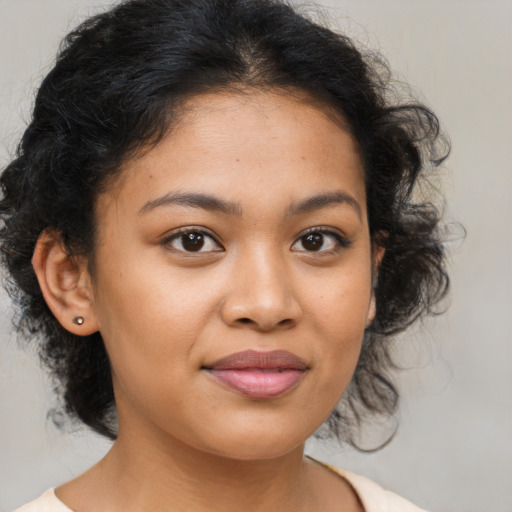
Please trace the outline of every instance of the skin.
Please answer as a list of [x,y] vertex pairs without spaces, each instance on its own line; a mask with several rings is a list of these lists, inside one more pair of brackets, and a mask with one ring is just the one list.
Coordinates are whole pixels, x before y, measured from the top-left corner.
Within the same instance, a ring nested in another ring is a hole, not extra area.
[[[87,260],[67,258],[55,234],[47,233],[40,238],[33,264],[50,308],[65,327],[78,335],[100,330],[110,357],[119,423],[119,437],[105,458],[85,474],[58,488],[55,494],[75,512],[110,511],[265,511],[363,510],[351,487],[337,475],[303,457],[304,442],[327,418],[349,384],[359,356],[364,330],[373,318],[372,275],[383,252],[372,248],[368,226],[363,171],[355,140],[326,110],[300,95],[253,91],[202,95],[189,101],[181,120],[157,146],[126,163],[120,176],[97,201],[98,240],[92,273]],[[308,368],[295,389],[271,399],[251,399],[217,382],[202,368],[223,357],[249,348],[257,351],[288,350],[306,361]],[[207,194],[232,205],[230,212],[162,200],[174,194]],[[187,251],[178,229],[186,227],[203,232],[205,243],[199,252]],[[323,232],[319,250],[311,250],[303,238],[310,227]],[[330,200],[296,211],[309,198],[328,195]],[[84,326],[74,325],[73,317],[84,316]]]

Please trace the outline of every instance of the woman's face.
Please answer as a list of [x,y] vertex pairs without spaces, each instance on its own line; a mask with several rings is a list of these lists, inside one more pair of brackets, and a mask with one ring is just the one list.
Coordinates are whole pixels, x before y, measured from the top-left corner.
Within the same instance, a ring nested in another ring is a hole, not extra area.
[[191,99],[181,120],[159,145],[127,163],[120,178],[97,200],[98,237],[92,281],[93,307],[111,362],[121,438],[157,439],[232,458],[261,459],[282,455],[301,445],[329,415],[351,380],[359,355],[364,330],[372,316],[372,254],[367,221],[363,171],[353,138],[321,109],[296,96],[265,92],[242,94],[209,94]]

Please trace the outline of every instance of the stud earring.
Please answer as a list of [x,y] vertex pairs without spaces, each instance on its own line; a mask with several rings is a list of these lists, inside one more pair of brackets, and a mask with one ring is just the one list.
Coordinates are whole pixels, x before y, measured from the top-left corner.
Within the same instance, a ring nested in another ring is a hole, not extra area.
[[74,318],[73,321],[75,324],[81,326],[84,322],[84,318],[82,316],[78,316]]

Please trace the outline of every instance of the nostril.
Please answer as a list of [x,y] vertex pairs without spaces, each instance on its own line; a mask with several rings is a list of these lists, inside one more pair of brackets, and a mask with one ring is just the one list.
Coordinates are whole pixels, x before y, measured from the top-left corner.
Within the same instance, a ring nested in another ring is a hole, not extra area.
[[259,321],[250,317],[244,316],[245,317],[236,318],[232,325],[240,327],[245,326],[248,328],[255,329],[259,331],[271,331],[277,329],[290,329],[294,327],[296,323],[293,318],[284,318],[276,322],[272,321],[270,318]]
[[293,319],[286,318],[276,323],[266,324],[257,322],[248,317],[241,317],[243,318],[238,318],[236,322],[239,326],[244,325],[253,326],[259,330],[263,330],[265,331],[275,329],[287,329],[293,327],[294,323]]

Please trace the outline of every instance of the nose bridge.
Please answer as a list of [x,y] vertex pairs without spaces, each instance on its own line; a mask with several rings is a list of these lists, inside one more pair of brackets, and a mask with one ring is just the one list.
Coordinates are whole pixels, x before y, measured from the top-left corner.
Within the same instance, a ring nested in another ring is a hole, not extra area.
[[289,278],[283,256],[275,247],[262,246],[252,252],[241,259],[241,266],[247,265],[246,269],[241,269],[244,274],[247,281],[248,291],[250,291],[257,302],[268,303],[280,302],[284,300],[288,294],[287,292],[290,285]]
[[286,255],[282,254],[274,244],[259,244],[252,246],[250,250],[241,252],[233,269],[233,278],[230,296],[226,299],[225,310],[226,318],[231,324],[250,325],[261,330],[269,330],[276,327],[291,326],[297,321],[300,315],[300,307],[294,289],[290,270]]

